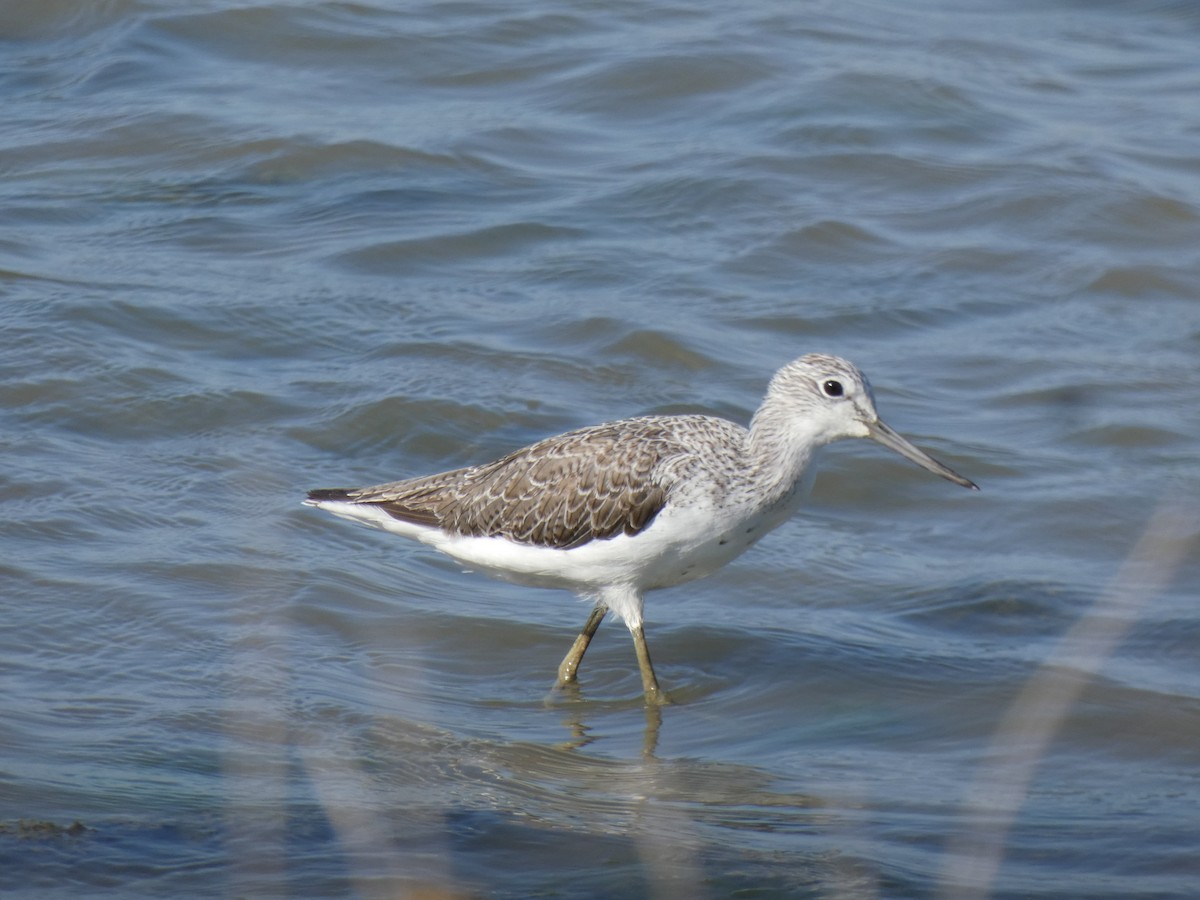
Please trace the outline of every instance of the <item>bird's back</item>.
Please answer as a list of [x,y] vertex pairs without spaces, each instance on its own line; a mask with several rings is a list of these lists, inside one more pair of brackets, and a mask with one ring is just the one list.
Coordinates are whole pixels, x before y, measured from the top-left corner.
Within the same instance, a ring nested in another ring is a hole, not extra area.
[[746,431],[730,421],[712,417],[693,415],[638,417],[575,430],[537,442],[490,463],[366,488],[310,491],[311,505],[338,504],[343,514],[355,507],[370,507],[361,518],[376,525],[379,511],[395,520],[457,536],[502,537],[519,544],[567,550],[622,534],[635,535],[649,526],[666,505],[706,485],[715,492],[734,475],[736,453],[741,450]]

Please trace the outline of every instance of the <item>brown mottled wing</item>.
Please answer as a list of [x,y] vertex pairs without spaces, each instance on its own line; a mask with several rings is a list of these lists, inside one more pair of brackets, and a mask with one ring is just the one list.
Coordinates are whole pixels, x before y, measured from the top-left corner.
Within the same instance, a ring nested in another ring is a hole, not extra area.
[[581,546],[593,540],[641,532],[666,503],[667,487],[655,473],[661,461],[684,450],[674,438],[668,420],[644,417],[578,430],[541,441],[492,463],[346,493],[344,499],[361,503],[375,503],[397,519],[438,527],[453,533],[477,536],[503,536],[520,543],[567,549]]

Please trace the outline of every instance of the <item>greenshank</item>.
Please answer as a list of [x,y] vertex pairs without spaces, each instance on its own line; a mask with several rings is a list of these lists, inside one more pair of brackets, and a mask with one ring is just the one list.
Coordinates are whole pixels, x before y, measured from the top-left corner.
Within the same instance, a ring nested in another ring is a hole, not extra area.
[[734,559],[791,515],[811,486],[817,452],[826,445],[845,438],[870,438],[945,479],[977,491],[977,486],[913,445],[879,419],[869,381],[852,363],[835,356],[809,353],[776,371],[748,429],[723,418],[701,415],[644,416],[583,428],[547,438],[490,463],[368,487],[312,490],[305,504],[427,544],[474,570],[523,585],[567,589],[594,603],[588,620],[558,669],[558,686],[575,682],[584,653],[607,612],[612,611],[631,631],[647,704],[669,703],[656,678],[644,634],[644,593],[704,577]]

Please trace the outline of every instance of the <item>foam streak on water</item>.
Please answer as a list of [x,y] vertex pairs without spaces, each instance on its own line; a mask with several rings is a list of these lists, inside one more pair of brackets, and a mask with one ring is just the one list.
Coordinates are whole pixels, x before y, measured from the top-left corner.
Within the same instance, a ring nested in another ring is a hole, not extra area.
[[[1191,897],[1195,892],[1200,713],[1196,474],[1200,469],[1200,165],[1195,126],[1200,16],[1185,3],[882,3],[280,3],[57,0],[0,7],[0,698],[0,891],[6,896],[305,896],[822,897]],[[588,610],[567,596],[484,581],[403,542],[300,508],[307,487],[372,483],[480,461],[566,428],[644,412],[710,411],[745,422],[778,365],[811,350],[846,355],[871,376],[884,419],[984,488],[972,496],[871,445],[832,448],[804,512],[713,578],[648,597],[647,629],[659,675],[679,704],[647,716],[628,634],[608,623],[589,651],[578,695],[543,703],[556,666]],[[1170,528],[1179,568],[1132,582],[1119,573],[1165,495],[1185,511]],[[1119,615],[1103,604],[1119,588],[1138,602]]]

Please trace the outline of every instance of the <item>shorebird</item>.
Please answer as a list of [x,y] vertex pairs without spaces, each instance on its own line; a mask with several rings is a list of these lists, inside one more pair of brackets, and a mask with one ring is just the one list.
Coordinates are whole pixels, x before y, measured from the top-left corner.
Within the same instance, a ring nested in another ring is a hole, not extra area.
[[791,515],[812,485],[814,458],[823,446],[845,438],[870,438],[945,479],[976,491],[979,487],[910,443],[879,419],[869,381],[852,363],[835,356],[809,353],[777,370],[748,429],[723,418],[701,415],[642,416],[579,429],[545,439],[489,463],[369,487],[310,490],[305,504],[427,544],[474,570],[522,585],[567,589],[594,603],[590,616],[558,669],[558,687],[574,682],[585,651],[608,610],[623,620],[632,635],[647,704],[670,702],[657,682],[644,635],[643,594],[703,577],[734,559]]

